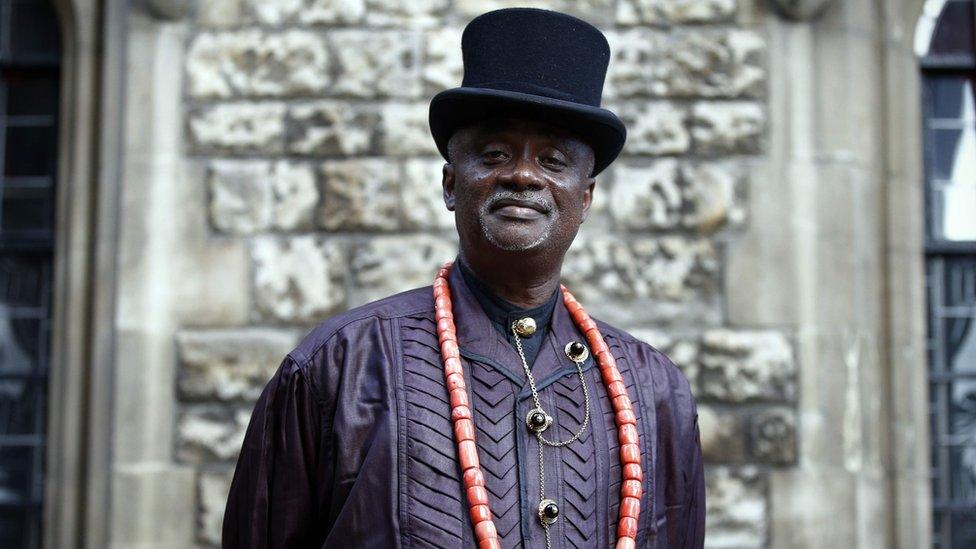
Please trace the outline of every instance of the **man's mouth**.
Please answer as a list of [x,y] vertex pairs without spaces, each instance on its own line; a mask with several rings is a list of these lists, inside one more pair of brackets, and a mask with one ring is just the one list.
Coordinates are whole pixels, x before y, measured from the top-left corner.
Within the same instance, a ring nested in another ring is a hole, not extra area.
[[537,201],[529,200],[523,200],[511,198],[502,198],[493,203],[490,210],[504,217],[523,219],[534,219],[548,214],[549,208],[544,204]]

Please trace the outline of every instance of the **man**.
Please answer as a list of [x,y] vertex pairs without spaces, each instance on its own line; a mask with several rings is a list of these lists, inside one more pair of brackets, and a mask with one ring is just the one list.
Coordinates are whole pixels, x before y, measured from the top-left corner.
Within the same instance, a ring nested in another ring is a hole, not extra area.
[[[563,259],[590,209],[597,175],[619,154],[626,136],[622,122],[599,104],[610,52],[605,37],[591,25],[568,15],[545,10],[514,8],[489,12],[469,22],[462,39],[465,74],[462,86],[436,95],[430,106],[430,126],[445,163],[442,182],[445,205],[454,212],[461,247],[452,269],[437,284],[401,293],[338,315],[320,324],[285,358],[259,399],[247,431],[227,505],[223,534],[224,547],[702,547],[704,534],[704,488],[696,409],[686,379],[665,355],[605,322],[581,330],[579,308],[567,306],[558,283]],[[461,359],[451,375],[451,355]],[[435,302],[434,291],[448,292]]]

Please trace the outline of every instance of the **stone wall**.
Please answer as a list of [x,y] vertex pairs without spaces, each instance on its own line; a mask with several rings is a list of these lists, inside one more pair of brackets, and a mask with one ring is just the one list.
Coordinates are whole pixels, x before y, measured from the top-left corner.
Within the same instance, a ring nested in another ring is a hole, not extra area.
[[281,359],[307,330],[331,314],[398,291],[429,284],[436,266],[456,253],[453,220],[440,201],[440,160],[426,125],[428,100],[435,92],[461,83],[460,33],[466,21],[483,11],[509,5],[531,5],[570,11],[594,23],[607,33],[613,53],[603,103],[621,116],[630,132],[623,154],[598,180],[594,210],[565,262],[565,282],[594,315],[626,328],[670,355],[686,372],[698,397],[702,441],[708,465],[708,546],[713,547],[761,547],[769,543],[768,473],[795,465],[797,458],[797,365],[793,334],[766,328],[749,329],[727,323],[724,266],[727,247],[751,221],[747,205],[754,164],[764,158],[767,142],[767,40],[735,0],[609,0],[516,2],[460,0],[198,0],[186,49],[184,102],[186,158],[201,169],[212,236],[242,240],[249,250],[251,290],[248,325],[187,325],[176,336],[179,365],[176,461],[197,468],[197,542],[216,547],[229,481],[253,402]]

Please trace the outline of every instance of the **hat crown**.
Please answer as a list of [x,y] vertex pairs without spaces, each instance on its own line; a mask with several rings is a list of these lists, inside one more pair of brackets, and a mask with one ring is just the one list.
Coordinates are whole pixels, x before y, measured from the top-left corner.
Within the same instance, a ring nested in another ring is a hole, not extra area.
[[461,43],[464,68],[462,87],[498,89],[532,94],[599,107],[610,54],[609,45],[604,35],[590,23],[564,13],[536,8],[506,8],[485,13],[472,20],[464,29]]

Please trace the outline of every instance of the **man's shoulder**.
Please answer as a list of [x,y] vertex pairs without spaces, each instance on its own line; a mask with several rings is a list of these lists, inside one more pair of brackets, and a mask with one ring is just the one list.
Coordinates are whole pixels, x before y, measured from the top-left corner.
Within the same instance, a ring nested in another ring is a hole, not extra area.
[[602,334],[624,349],[628,356],[636,362],[635,366],[641,368],[651,368],[659,375],[655,376],[672,388],[679,388],[684,391],[689,389],[689,381],[684,373],[668,355],[662,351],[652,342],[655,338],[648,338],[645,334],[640,337],[600,319],[594,318]]
[[395,318],[430,313],[434,310],[432,287],[429,285],[408,290],[352,308],[323,320],[305,335],[290,354],[297,361],[306,362],[330,342],[340,337],[345,329],[355,326],[358,330],[369,329],[368,325],[377,325]]

